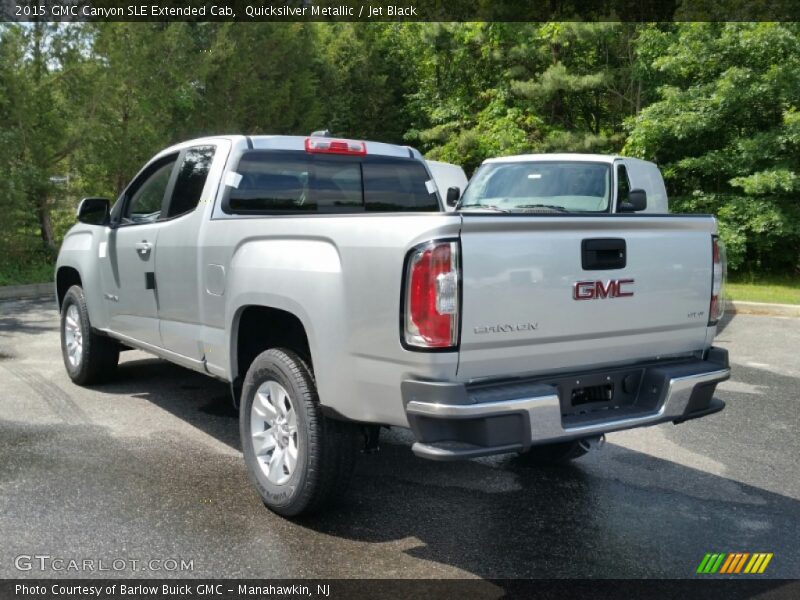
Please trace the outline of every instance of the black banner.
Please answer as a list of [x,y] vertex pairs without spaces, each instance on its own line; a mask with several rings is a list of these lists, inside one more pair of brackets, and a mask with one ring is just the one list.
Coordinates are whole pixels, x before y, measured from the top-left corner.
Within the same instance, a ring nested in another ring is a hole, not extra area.
[[75,21],[226,21],[251,22],[338,21],[379,22],[428,21],[452,22],[464,21],[544,22],[549,21],[611,21],[642,22],[696,21],[800,21],[800,3],[796,0],[454,0],[233,0],[212,2],[194,0],[0,0],[0,18],[5,21],[29,22],[34,21],[66,22]]
[[97,599],[101,600],[160,599],[183,600],[193,598],[212,598],[218,600],[256,600],[262,598],[301,599],[340,599],[423,598],[427,599],[454,598],[461,600],[507,598],[589,598],[596,600],[615,598],[679,599],[694,598],[734,600],[755,597],[764,600],[780,600],[800,597],[800,581],[774,580],[755,578],[737,579],[655,580],[389,580],[185,580],[0,580],[0,595],[1,599],[72,600]]

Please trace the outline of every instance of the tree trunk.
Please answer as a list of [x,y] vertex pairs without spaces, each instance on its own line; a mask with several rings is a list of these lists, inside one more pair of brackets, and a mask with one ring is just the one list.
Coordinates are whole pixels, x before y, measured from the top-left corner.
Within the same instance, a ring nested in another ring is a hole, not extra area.
[[37,215],[39,223],[40,233],[41,239],[48,249],[55,251],[55,244],[50,213],[46,198],[44,198],[39,202],[37,210]]
[[635,114],[638,115],[641,111],[642,87],[642,82],[640,78],[638,81],[636,97],[635,106]]

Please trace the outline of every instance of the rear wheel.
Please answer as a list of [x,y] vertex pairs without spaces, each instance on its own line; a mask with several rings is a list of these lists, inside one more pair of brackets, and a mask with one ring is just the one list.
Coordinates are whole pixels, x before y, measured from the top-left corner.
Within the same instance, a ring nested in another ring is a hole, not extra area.
[[251,479],[267,507],[283,516],[294,516],[319,510],[346,490],[351,476],[358,447],[358,431],[354,425],[326,418],[321,412],[313,375],[303,360],[292,351],[281,349],[270,349],[256,357],[249,369],[244,382],[240,412],[240,430],[244,456]]
[[119,358],[119,346],[115,340],[92,331],[83,291],[81,287],[76,285],[69,288],[62,303],[61,318],[61,337],[62,355],[67,372],[72,381],[80,385],[89,385],[106,380],[112,376],[116,369]]

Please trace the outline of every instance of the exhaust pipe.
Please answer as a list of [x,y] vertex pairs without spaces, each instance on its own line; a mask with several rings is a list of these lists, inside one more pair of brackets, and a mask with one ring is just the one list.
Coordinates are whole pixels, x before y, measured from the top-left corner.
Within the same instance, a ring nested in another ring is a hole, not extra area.
[[600,450],[605,443],[605,434],[601,434],[603,435],[584,438],[579,441],[580,447],[587,452],[594,450]]

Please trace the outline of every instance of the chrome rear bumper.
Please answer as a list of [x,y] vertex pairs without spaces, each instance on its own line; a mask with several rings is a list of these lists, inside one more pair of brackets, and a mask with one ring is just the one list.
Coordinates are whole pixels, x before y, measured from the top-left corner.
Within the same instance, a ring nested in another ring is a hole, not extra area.
[[[417,439],[412,450],[419,456],[441,460],[450,460],[523,450],[533,445],[583,438],[625,429],[647,426],[671,421],[676,423],[714,413],[724,408],[724,402],[712,397],[716,385],[730,377],[726,351],[714,348],[705,360],[697,359],[668,363],[658,362],[619,369],[524,381],[508,381],[472,386],[454,383],[407,381],[402,384],[407,417]],[[610,386],[621,386],[628,376],[638,378],[638,387],[622,405],[614,406],[612,402],[603,403],[594,410],[582,410],[583,406],[572,407],[568,396],[582,380],[609,381]]]

